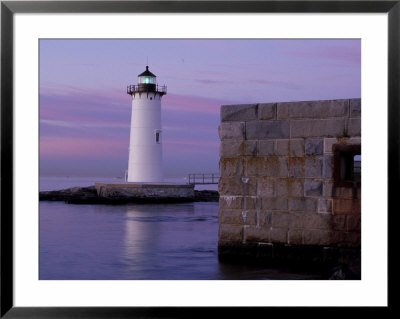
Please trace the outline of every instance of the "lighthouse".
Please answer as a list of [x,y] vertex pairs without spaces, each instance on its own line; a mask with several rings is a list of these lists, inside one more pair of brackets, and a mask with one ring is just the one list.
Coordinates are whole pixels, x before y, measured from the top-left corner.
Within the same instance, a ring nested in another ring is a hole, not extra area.
[[135,85],[128,85],[127,90],[127,94],[131,95],[132,99],[131,125],[130,134],[129,154],[127,182],[142,183],[158,183],[163,181],[162,156],[162,137],[161,114],[161,102],[162,96],[166,94],[166,86],[159,86],[156,82],[156,75],[149,71],[149,67],[146,65],[146,70],[142,73],[138,75],[138,83]]

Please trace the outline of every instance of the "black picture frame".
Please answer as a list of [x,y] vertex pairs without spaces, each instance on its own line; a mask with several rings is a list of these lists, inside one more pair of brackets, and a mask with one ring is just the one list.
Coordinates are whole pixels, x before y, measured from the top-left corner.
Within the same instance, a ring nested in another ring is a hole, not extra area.
[[[317,308],[296,307],[268,309],[264,307],[246,308],[202,307],[198,308],[186,307],[64,307],[14,307],[13,298],[13,100],[13,17],[15,13],[77,13],[160,12],[164,13],[217,12],[242,12],[253,13],[257,12],[284,13],[306,12],[315,13],[388,13],[388,115],[388,205],[388,212],[377,212],[377,216],[387,213],[390,221],[399,210],[397,190],[399,189],[399,159],[400,125],[398,125],[400,109],[400,0],[392,1],[370,1],[366,0],[352,1],[340,1],[1,1],[1,282],[0,293],[1,303],[0,316],[6,318],[188,318],[210,316],[239,316],[252,317],[254,311],[266,314],[279,311],[280,316],[290,313],[300,316]],[[386,313],[392,310],[393,296],[389,290],[388,307],[378,307],[377,311]],[[389,252],[393,245],[391,239],[395,223],[389,222],[388,236]],[[346,315],[360,315],[360,309],[346,308]],[[389,270],[393,269],[392,259],[388,253]],[[390,271],[388,285],[393,285],[394,279]],[[335,315],[339,308],[331,308],[329,315]],[[374,314],[376,309],[366,308],[369,313]],[[325,307],[322,311],[327,312]]]

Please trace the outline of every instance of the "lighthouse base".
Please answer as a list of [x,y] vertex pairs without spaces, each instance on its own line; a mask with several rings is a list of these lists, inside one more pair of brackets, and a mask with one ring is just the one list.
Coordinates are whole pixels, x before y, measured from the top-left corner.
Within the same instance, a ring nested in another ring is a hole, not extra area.
[[157,184],[135,183],[121,183],[115,184],[95,183],[95,187],[98,197],[106,199],[115,202],[155,202],[153,203],[162,202],[184,202],[193,201],[195,197],[194,185],[188,184],[181,185],[171,184]]

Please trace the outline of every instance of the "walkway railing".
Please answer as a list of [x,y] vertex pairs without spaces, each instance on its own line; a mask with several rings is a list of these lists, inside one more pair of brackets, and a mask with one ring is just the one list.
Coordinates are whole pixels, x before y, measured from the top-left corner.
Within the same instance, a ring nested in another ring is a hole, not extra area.
[[208,174],[189,174],[188,177],[188,183],[191,184],[195,185],[202,184],[218,184],[219,178],[219,174],[210,173]]

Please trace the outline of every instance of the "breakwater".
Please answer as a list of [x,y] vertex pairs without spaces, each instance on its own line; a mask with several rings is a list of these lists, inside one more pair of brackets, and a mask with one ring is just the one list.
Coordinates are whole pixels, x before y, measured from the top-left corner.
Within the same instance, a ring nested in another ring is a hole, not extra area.
[[131,196],[131,194],[121,192],[117,193],[112,196],[105,196],[99,195],[98,191],[95,186],[91,186],[87,187],[73,187],[65,189],[49,191],[43,191],[39,192],[39,200],[44,201],[62,201],[71,204],[113,204],[136,203],[163,203],[186,202],[218,202],[219,198],[219,195],[217,191],[209,190],[194,190],[193,196],[172,197],[174,196],[167,197],[163,197],[155,195],[151,196],[150,195],[144,196]]

